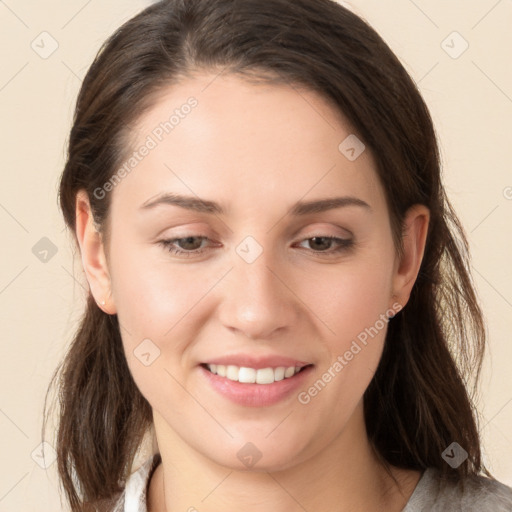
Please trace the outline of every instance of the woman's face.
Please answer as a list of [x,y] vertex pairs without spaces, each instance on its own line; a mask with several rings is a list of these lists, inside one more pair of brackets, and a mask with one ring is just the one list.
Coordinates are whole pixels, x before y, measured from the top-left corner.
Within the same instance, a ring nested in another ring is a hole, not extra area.
[[[319,95],[290,86],[251,85],[234,76],[203,75],[170,88],[138,122],[126,164],[112,187],[111,236],[108,247],[108,270],[111,281],[110,313],[117,313],[127,361],[137,386],[153,408],[159,441],[178,442],[213,461],[237,469],[257,462],[257,468],[286,468],[318,453],[336,440],[349,425],[364,436],[361,420],[362,396],[377,368],[386,334],[387,317],[406,303],[411,285],[401,273],[393,242],[385,197],[370,154],[353,135],[350,127]],[[228,377],[283,379],[270,384],[242,383],[212,373],[203,366],[207,363],[230,365]],[[200,206],[202,200],[218,204],[194,208],[156,201],[162,194],[187,195],[191,205]],[[292,378],[282,378],[283,370],[256,372],[264,368],[290,367],[310,365]],[[307,206],[312,202],[342,197],[334,208]],[[180,239],[166,246],[163,240]]]

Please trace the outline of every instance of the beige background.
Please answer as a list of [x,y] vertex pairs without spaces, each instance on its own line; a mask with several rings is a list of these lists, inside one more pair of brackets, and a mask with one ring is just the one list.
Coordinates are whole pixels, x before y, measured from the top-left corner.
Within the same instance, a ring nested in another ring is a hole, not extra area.
[[[124,21],[150,3],[139,0],[46,0],[0,0],[0,66],[1,152],[0,224],[4,241],[0,277],[1,344],[0,361],[0,512],[66,510],[60,503],[55,462],[44,469],[40,454],[43,401],[49,379],[70,341],[83,307],[87,287],[78,255],[73,256],[73,248],[57,206],[57,185],[63,164],[75,99],[82,79],[101,43]],[[472,249],[474,279],[487,317],[490,346],[482,381],[480,406],[486,462],[497,478],[512,486],[512,346],[510,334],[512,326],[512,175],[511,171],[512,113],[512,0],[449,1],[443,0],[355,0],[347,3],[371,23],[397,54],[418,84],[431,110],[441,142],[446,187],[468,233]],[[47,237],[58,251],[44,262],[34,255],[42,237]],[[39,54],[58,44],[57,50],[44,59],[31,47],[32,41]]]

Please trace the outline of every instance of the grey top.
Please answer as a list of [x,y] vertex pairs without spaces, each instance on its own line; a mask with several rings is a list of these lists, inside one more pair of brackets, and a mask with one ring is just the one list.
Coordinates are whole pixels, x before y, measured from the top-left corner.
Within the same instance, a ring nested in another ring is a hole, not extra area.
[[[457,484],[449,483],[443,486],[437,469],[430,468],[425,470],[409,500],[402,512],[512,512],[512,488],[497,481],[481,476],[467,478],[464,482],[464,487],[462,491]],[[158,453],[152,456],[136,471],[128,478],[124,490],[115,503],[112,512],[147,512],[146,494],[152,474],[161,461],[160,454]]]
[[449,483],[442,487],[438,469],[430,468],[425,470],[407,504],[402,512],[504,512],[512,512],[512,488],[497,481],[481,476],[468,477],[464,482],[464,487],[462,491],[457,484]]

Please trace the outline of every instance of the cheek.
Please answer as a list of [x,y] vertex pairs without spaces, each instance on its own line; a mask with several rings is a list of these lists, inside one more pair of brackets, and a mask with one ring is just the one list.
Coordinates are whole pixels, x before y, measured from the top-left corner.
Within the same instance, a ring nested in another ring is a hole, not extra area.
[[[159,354],[150,365],[153,381],[152,386],[157,382],[166,386],[172,381],[169,372],[181,381],[186,377],[186,370],[196,362],[191,359],[195,340],[199,338],[201,328],[214,310],[209,292],[214,288],[226,271],[222,266],[214,268],[205,264],[173,263],[167,260],[165,250],[159,256],[158,251],[137,249],[137,244],[133,244],[130,250],[122,250],[121,247],[112,255],[113,267],[117,272],[112,274],[112,287],[126,358],[135,378],[146,375],[147,371],[140,367],[141,362],[137,358],[142,353]],[[141,392],[145,388],[141,381]]]
[[129,333],[126,339],[130,346],[135,346],[145,338],[153,339],[158,345],[166,338],[173,336],[176,324],[182,319],[186,320],[187,314],[200,297],[200,291],[205,289],[198,280],[190,278],[190,273],[185,267],[177,265],[173,269],[163,260],[151,263],[148,260],[155,255],[148,255],[148,251],[138,250],[136,246],[124,251],[119,245],[117,250],[112,252],[113,271],[112,276],[112,294],[116,305],[118,318],[124,335]]
[[190,279],[190,275],[184,266],[173,269],[168,265],[158,263],[149,265],[147,252],[133,250],[123,251],[120,246],[116,253],[112,255],[113,267],[117,270],[112,275],[112,287],[126,360],[133,378],[139,390],[152,406],[166,408],[166,398],[172,395],[174,406],[178,407],[190,398],[177,382],[184,382],[183,367],[188,341],[193,338],[198,308],[194,311],[194,306],[212,285],[195,279]]
[[341,267],[327,279],[321,280],[323,290],[315,295],[313,304],[315,309],[321,312],[320,316],[331,329],[334,338],[342,344],[355,337],[366,328],[372,326],[389,309],[392,292],[392,261],[383,254],[381,261],[367,261],[361,260],[345,267]]
[[[350,404],[354,407],[371,380],[380,360],[389,321],[387,317],[389,313],[392,282],[392,257],[386,257],[384,251],[380,260],[366,261],[361,260],[343,271],[335,278],[324,282],[325,288],[330,292],[322,294],[323,300],[316,305],[321,304],[322,318],[330,329],[327,343],[330,360],[321,371],[330,371],[330,375],[325,375],[325,380],[336,382],[331,388],[332,392],[344,398],[338,402],[345,407]],[[337,378],[332,378],[333,373]]]

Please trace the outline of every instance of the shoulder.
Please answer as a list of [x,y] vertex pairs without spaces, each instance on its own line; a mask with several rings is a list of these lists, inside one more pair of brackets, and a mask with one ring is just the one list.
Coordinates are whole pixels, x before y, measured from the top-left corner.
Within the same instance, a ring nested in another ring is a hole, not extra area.
[[403,512],[443,511],[454,512],[512,512],[512,488],[500,482],[481,475],[468,477],[458,483],[443,479],[435,468],[429,468],[424,472]]
[[109,512],[124,512],[125,510],[141,512],[147,512],[147,493],[150,480],[154,471],[161,461],[160,453],[156,453],[146,460],[139,468],[128,477],[124,489]]

